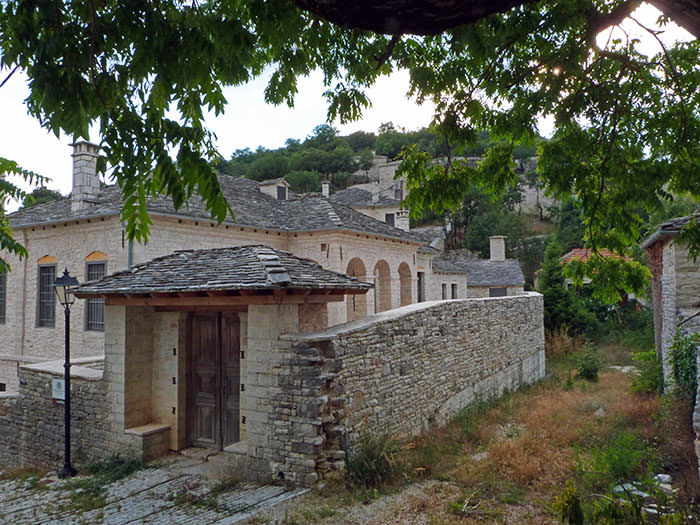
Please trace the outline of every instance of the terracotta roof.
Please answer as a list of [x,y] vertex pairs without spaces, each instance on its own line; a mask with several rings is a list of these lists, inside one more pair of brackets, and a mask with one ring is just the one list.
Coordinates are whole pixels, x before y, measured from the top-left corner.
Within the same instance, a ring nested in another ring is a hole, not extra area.
[[454,258],[441,256],[433,259],[433,269],[440,272],[451,273],[463,273],[467,275],[467,286],[496,286],[511,285],[515,286],[524,285],[525,281],[518,259],[507,259],[503,261],[492,261],[488,259]]
[[380,195],[378,201],[373,201],[372,198],[373,193],[365,189],[351,187],[337,192],[330,196],[331,202],[343,204],[348,206],[369,207],[394,207],[399,206],[401,201],[396,199]]
[[158,293],[181,292],[284,289],[327,290],[332,289],[344,293],[365,293],[372,285],[324,268],[310,260],[297,257],[287,252],[279,251],[263,245],[251,245],[238,247],[179,251],[110,275],[98,281],[84,284],[77,289],[76,295],[80,297],[98,295],[128,293]]
[[652,235],[651,235],[641,243],[641,247],[646,249],[659,241],[661,237],[670,236],[677,236],[681,229],[690,222],[691,218],[689,215],[684,217],[673,218],[661,224]]
[[[594,253],[591,249],[585,248],[575,248],[561,257],[560,260],[562,263],[567,264],[573,260],[580,260],[585,263]],[[606,249],[601,249],[597,251],[599,255],[605,258],[610,257],[614,257],[619,258],[620,256]],[[627,257],[625,258],[631,260],[631,258]]]
[[[304,196],[297,199],[280,201],[260,191],[258,182],[246,179],[220,175],[219,182],[224,196],[234,211],[235,219],[225,221],[242,226],[249,226],[278,231],[295,232],[342,229],[400,239],[416,243],[422,242],[410,233],[363,214],[343,204],[331,202],[318,194]],[[87,218],[120,214],[122,201],[119,188],[115,185],[102,187],[96,199],[97,203],[84,210],[72,212],[70,197],[22,209],[9,215],[11,227],[27,226]],[[170,198],[160,197],[148,201],[147,208],[150,213],[207,220],[212,219],[200,197],[195,195],[186,205],[176,211]]]

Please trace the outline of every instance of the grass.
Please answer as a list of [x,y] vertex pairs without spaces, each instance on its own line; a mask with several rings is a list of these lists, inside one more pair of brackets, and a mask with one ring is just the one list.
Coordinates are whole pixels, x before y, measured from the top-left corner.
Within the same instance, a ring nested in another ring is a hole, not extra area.
[[84,512],[104,507],[106,503],[106,486],[124,478],[144,467],[143,461],[135,459],[124,459],[117,456],[113,456],[104,462],[91,464],[86,468],[89,476],[73,478],[63,485],[63,489],[71,491],[70,502],[61,509],[80,512]]

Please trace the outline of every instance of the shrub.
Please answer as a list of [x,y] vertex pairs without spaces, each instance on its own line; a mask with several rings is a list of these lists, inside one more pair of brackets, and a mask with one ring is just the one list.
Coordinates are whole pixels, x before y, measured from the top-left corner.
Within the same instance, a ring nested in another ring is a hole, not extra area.
[[577,374],[578,377],[591,381],[597,381],[598,377],[598,373],[601,367],[601,359],[597,352],[591,348],[588,348],[575,355]]
[[661,392],[663,385],[663,372],[655,350],[652,349],[646,352],[633,353],[633,360],[636,364],[640,372],[633,378],[631,387],[634,392],[648,394]]
[[689,399],[695,400],[698,386],[697,381],[697,348],[700,343],[700,334],[684,334],[679,330],[674,338],[671,348],[671,353],[674,378],[680,395]]
[[637,436],[627,431],[622,431],[617,434],[601,449],[594,451],[593,460],[594,469],[607,475],[617,482],[636,478],[641,473],[644,463],[653,458],[645,443]]
[[556,497],[554,504],[554,508],[559,516],[562,524],[581,525],[584,523],[584,514],[581,505],[580,497],[574,485],[569,480],[563,492]]
[[373,436],[369,434],[362,434],[359,439],[356,450],[348,454],[346,461],[346,473],[349,480],[352,484],[367,487],[376,487],[382,484],[396,469],[394,455],[401,449],[396,442],[392,440],[385,434],[378,436]]

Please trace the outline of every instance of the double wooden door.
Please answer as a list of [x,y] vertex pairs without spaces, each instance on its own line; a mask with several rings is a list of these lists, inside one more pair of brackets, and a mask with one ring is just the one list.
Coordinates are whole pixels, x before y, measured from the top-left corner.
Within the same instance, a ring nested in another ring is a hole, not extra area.
[[220,449],[240,440],[240,322],[237,314],[231,313],[212,312],[192,314],[190,318],[190,342],[188,370],[188,413],[187,417],[189,441],[193,446]]

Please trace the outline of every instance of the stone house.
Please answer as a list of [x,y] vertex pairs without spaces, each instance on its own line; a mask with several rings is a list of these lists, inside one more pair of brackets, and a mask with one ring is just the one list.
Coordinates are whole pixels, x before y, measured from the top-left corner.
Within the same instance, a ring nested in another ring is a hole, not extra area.
[[[465,275],[468,282],[467,297],[497,297],[523,294],[525,281],[519,261],[515,259],[506,259],[506,236],[491,236],[490,241],[490,259],[484,259],[465,256],[456,251],[456,255],[451,255],[447,252],[436,257],[433,261],[433,271],[440,274],[459,273]],[[451,298],[447,287],[447,283],[442,283],[442,299]]]
[[[119,187],[102,185],[95,171],[98,148],[84,141],[73,145],[73,189],[71,195],[59,200],[23,209],[8,215],[14,233],[30,254],[23,259],[3,254],[13,269],[0,279],[0,390],[17,391],[17,366],[59,358],[63,347],[63,323],[56,321],[57,309],[51,283],[64,266],[83,283],[178,250],[261,244],[316,261],[326,268],[375,285],[366,295],[351,295],[343,302],[328,303],[328,324],[332,325],[420,301],[441,299],[443,283],[449,278],[449,288],[455,287],[455,298],[466,298],[466,277],[461,271],[433,273],[433,260],[439,253],[410,232],[375,219],[350,207],[317,194],[296,196],[282,179],[262,183],[224,176],[219,179],[223,193],[236,215],[219,225],[213,222],[201,200],[193,197],[186,207],[175,210],[169,198],[149,199],[147,206],[152,222],[150,240],[144,244],[128,241],[120,219],[121,201]],[[91,299],[75,309],[72,316],[71,340],[75,358],[101,354],[104,344],[104,307],[101,299]]]
[[[700,261],[694,261],[689,255],[687,246],[677,241],[681,230],[689,223],[690,217],[681,217],[672,219],[660,225],[656,231],[643,241],[642,245],[649,257],[649,267],[652,274],[651,285],[651,295],[654,317],[655,346],[663,367],[664,381],[667,385],[673,385],[673,376],[671,352],[672,343],[677,331],[688,333],[700,333]],[[697,438],[695,443],[696,453],[700,458],[700,404],[696,404],[693,424]],[[697,359],[700,365],[700,352]]]
[[[105,355],[76,359],[72,368],[73,459],[78,466],[116,454],[151,458],[192,446],[206,450],[207,461],[220,464],[224,473],[250,479],[287,481],[308,485],[343,467],[346,455],[364,434],[416,435],[450,419],[477,397],[485,398],[544,377],[544,339],[541,295],[527,292],[516,296],[423,302],[389,310],[339,325],[328,326],[328,304],[347,302],[347,296],[364,296],[372,286],[286,252],[260,245],[179,251],[82,285],[75,294],[85,301],[104,300]],[[61,463],[63,406],[52,399],[51,382],[62,374],[60,361],[20,366],[19,393],[0,395],[0,425],[12,439],[0,440],[0,464],[52,466]]]

